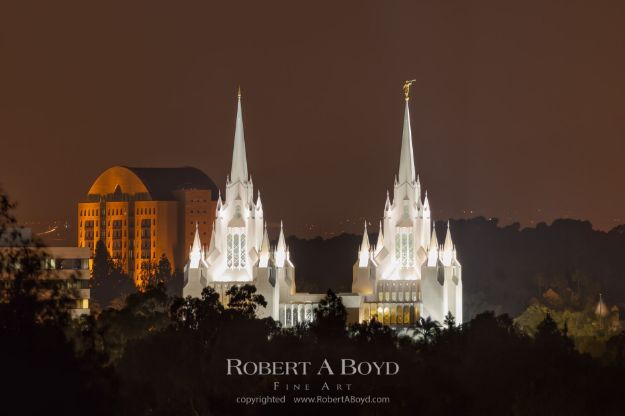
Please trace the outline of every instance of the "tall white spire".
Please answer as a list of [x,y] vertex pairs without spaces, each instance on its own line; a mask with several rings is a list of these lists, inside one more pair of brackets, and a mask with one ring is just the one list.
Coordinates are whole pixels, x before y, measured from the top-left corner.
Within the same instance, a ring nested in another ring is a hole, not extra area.
[[359,252],[359,267],[367,267],[369,261],[370,255],[370,245],[368,236],[367,225],[366,220],[364,224],[364,229],[362,241]]
[[215,248],[215,224],[213,224],[213,225],[210,242],[208,248],[208,250],[207,255],[211,254]]
[[277,246],[275,252],[275,261],[277,267],[284,267],[286,258],[286,253],[287,249],[284,234],[282,220],[280,226],[280,232]]
[[428,211],[430,210],[430,206],[428,196],[427,191],[426,189],[425,194],[423,206],[424,206],[424,211]]
[[438,249],[439,247],[436,230],[434,221],[432,223],[431,240],[428,249],[428,264],[427,262],[428,267],[432,267],[436,266],[439,255]]
[[444,250],[446,251],[450,250],[449,251],[453,250],[453,243],[451,235],[450,226],[449,220],[447,223],[447,229],[446,236],[444,244]]
[[390,215],[391,206],[390,195],[389,197],[389,192],[387,189],[387,193],[385,205],[384,211],[385,209],[385,217],[389,215]]
[[405,103],[405,110],[403,127],[402,140],[398,178],[398,183],[401,184],[407,182],[412,184],[415,180],[415,168],[412,141],[409,107],[409,100],[406,96]]
[[380,221],[379,226],[379,232],[376,245],[376,255],[384,246],[384,241],[383,230],[382,221]]
[[366,220],[364,223],[364,229],[362,241],[360,248],[361,251],[365,250],[363,251],[369,252],[370,248],[370,245],[368,236],[367,225]]
[[286,250],[286,246],[284,233],[283,228],[283,223],[281,219],[280,227],[279,240],[278,238],[277,250]]
[[256,210],[262,212],[262,206],[260,190],[258,190],[257,193],[257,195]]
[[265,222],[264,227],[263,237],[262,241],[259,254],[259,267],[267,267],[268,265],[270,253],[270,243],[267,230],[266,224]]
[[454,245],[452,240],[449,221],[447,223],[447,229],[446,236],[443,248],[442,259],[443,263],[447,266],[451,265],[451,262],[453,258]]
[[199,233],[199,226],[197,221],[196,224],[194,239],[189,254],[190,268],[198,268],[200,260],[202,257],[202,248]]
[[199,224],[196,220],[195,227],[195,231],[194,238],[191,250],[191,252],[198,252],[198,254],[201,250],[201,242],[199,234]]
[[432,221],[432,225],[431,238],[429,248],[431,250],[436,250],[438,247],[438,243],[435,225],[435,223],[436,222]]
[[233,153],[230,181],[234,183],[241,180],[243,182],[248,180],[248,174],[246,154],[243,122],[241,100],[241,92],[239,87],[237,98],[237,110],[235,134]]

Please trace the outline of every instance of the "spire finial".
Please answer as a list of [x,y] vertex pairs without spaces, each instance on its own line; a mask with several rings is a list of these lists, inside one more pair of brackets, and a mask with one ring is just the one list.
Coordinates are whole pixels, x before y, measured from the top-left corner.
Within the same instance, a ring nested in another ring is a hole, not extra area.
[[411,98],[409,96],[410,92],[410,88],[411,86],[416,80],[412,79],[414,80],[407,80],[404,82],[403,89],[404,96],[406,101],[407,101]]
[[239,84],[237,92],[237,98],[240,99],[241,97],[241,88]]

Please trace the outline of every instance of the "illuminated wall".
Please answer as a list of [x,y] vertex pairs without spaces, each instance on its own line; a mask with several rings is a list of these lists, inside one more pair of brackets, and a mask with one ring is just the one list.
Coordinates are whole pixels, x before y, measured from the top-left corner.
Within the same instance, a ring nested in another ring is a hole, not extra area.
[[131,168],[115,166],[102,173],[92,185],[84,202],[78,203],[78,246],[89,248],[93,257],[97,240],[103,240],[111,257],[120,263],[125,271],[137,280],[143,262],[158,262],[162,254],[166,255],[172,264],[172,268],[182,268],[188,255],[196,221],[205,236],[212,228],[218,190],[212,180],[199,170],[192,168]]

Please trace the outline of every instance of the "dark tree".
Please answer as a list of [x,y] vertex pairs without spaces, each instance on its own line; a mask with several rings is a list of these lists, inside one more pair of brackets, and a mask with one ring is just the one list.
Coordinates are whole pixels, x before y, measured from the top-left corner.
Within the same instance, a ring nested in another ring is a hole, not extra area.
[[94,283],[98,284],[104,281],[111,276],[113,267],[113,263],[110,257],[104,241],[100,239],[97,241],[94,254],[92,269],[92,278],[94,279]]
[[135,290],[134,285],[128,274],[124,273],[121,265],[113,260],[110,256],[103,240],[98,240],[95,250],[92,269],[91,294],[91,298],[99,308],[103,309],[109,307],[114,301],[123,299]]
[[548,313],[542,322],[538,325],[535,337],[535,343],[538,348],[549,351],[561,353],[571,353],[574,349],[574,345],[571,339],[567,336],[566,329],[561,331],[549,313]]
[[445,315],[444,323],[446,330],[451,331],[455,330],[456,327],[456,323],[455,318],[451,313],[452,312],[448,312],[446,316]]
[[162,254],[160,258],[158,263],[156,277],[159,282],[166,284],[171,280],[172,276],[172,269],[171,264],[168,258],[165,254]]
[[257,288],[253,285],[246,284],[242,286],[233,286],[225,293],[228,297],[228,305],[229,311],[233,312],[238,315],[248,319],[256,318],[256,311],[259,306],[266,307],[267,303],[262,295],[256,294]]
[[141,270],[139,276],[139,290],[146,290],[151,287],[155,287],[160,286],[167,287],[172,279],[172,269],[170,261],[165,254],[162,254],[157,263],[149,260],[143,261],[141,264]]
[[436,321],[432,320],[428,315],[427,319],[422,317],[414,324],[418,334],[422,337],[423,342],[428,343],[432,341],[436,335],[438,335],[440,331],[440,324]]
[[369,322],[366,322],[354,324],[349,327],[349,334],[350,338],[361,344],[374,343],[379,346],[383,345],[393,349],[397,338],[396,333],[388,326],[381,324],[377,319],[373,319]]
[[207,287],[202,290],[201,299],[189,297],[183,298],[176,298],[173,302],[171,308],[171,317],[175,325],[180,329],[199,330],[210,328],[215,328],[215,323],[219,318],[224,310],[223,306],[219,300],[219,295],[212,287]]
[[326,296],[320,301],[319,305],[315,310],[315,318],[310,327],[319,338],[332,338],[339,339],[344,337],[346,333],[347,312],[341,297],[337,296],[332,290],[328,290]]
[[[49,270],[50,262],[41,243],[35,240],[24,238],[11,211],[16,206],[0,191],[0,238],[2,242],[0,249],[0,334],[0,356],[2,360],[2,414],[57,414],[74,415],[83,414],[85,408],[94,406],[94,414],[111,414],[110,397],[105,392],[108,382],[99,378],[99,371],[88,362],[79,359],[65,336],[68,327],[72,324],[67,308],[73,303],[71,291],[61,288],[54,270]],[[38,385],[35,399],[33,392],[34,384]],[[96,379],[102,382],[95,385]]]

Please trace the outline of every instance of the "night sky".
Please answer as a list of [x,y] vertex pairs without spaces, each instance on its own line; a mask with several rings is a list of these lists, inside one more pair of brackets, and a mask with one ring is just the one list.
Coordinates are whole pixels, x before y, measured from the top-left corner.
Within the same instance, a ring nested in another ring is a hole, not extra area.
[[133,166],[194,166],[203,169],[223,189],[230,166],[234,131],[237,85],[241,83],[249,169],[257,189],[261,189],[266,217],[274,227],[282,217],[287,233],[308,236],[361,231],[363,217],[377,225],[398,167],[403,111],[402,82],[414,78],[411,105],[416,164],[436,220],[482,215],[525,225],[565,217],[591,220],[596,228],[606,230],[625,221],[625,1],[583,1],[296,1],[210,2],[126,1],[89,2],[79,1],[4,2],[0,8],[0,183],[20,205],[19,216],[24,221],[68,220],[74,226],[76,205],[102,170],[117,164]]

